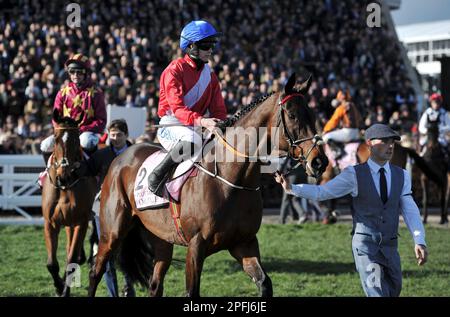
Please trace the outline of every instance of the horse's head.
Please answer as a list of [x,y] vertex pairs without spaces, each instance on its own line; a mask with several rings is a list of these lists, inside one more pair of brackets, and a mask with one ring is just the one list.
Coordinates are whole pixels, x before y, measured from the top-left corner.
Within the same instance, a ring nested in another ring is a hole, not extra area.
[[317,135],[315,121],[315,114],[307,105],[306,95],[311,84],[311,76],[303,83],[297,86],[294,72],[290,77],[279,97],[277,105],[276,118],[277,125],[280,129],[279,138],[279,149],[288,153],[287,155],[300,162],[309,176],[319,177],[324,172],[328,164],[328,160],[323,150],[321,137]]
[[427,120],[427,131],[428,139],[431,140],[437,140],[439,136],[439,119],[437,118],[433,120],[432,121],[429,117]]
[[78,126],[81,120],[76,121],[68,117],[63,117],[61,118],[58,111],[54,110],[53,115],[53,119],[55,123],[54,133],[55,143],[53,154],[53,162],[52,166],[56,172],[56,186],[63,186],[67,185],[73,171],[79,167],[82,154],[81,155],[79,136],[79,130]]

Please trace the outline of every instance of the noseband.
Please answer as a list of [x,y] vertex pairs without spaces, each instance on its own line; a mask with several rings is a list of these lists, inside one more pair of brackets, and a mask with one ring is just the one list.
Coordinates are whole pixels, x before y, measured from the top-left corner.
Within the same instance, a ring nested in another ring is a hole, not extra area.
[[[299,93],[293,93],[281,99],[278,104],[279,108],[278,113],[278,125],[281,126],[285,138],[289,145],[288,152],[288,158],[291,158],[299,162],[295,166],[289,169],[286,174],[287,174],[301,165],[306,171],[307,164],[307,160],[310,155],[314,149],[323,144],[322,136],[316,135],[310,137],[294,140],[294,138],[287,128],[285,120],[284,113],[287,111],[285,106],[286,102],[295,97],[298,96],[304,99],[303,95]],[[305,156],[303,148],[300,145],[301,143],[312,140],[314,141],[307,151]],[[295,149],[299,147],[301,152],[299,156],[295,157]]]

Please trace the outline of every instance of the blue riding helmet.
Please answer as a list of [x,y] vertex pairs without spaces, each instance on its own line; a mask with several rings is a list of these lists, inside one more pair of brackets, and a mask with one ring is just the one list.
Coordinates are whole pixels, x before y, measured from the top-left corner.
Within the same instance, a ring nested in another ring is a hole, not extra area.
[[201,20],[195,20],[197,21],[192,21],[185,26],[182,31],[180,37],[180,47],[184,52],[190,44],[200,41],[203,39],[214,36],[220,36],[222,33],[217,32],[213,26],[209,23],[205,21]]

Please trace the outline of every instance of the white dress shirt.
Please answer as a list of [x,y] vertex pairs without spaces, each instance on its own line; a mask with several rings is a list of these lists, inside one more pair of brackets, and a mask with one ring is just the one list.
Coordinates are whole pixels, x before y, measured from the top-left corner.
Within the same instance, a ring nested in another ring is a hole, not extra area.
[[[296,184],[292,184],[292,189],[287,193],[309,199],[320,201],[338,198],[349,194],[353,197],[358,196],[358,187],[356,173],[353,166],[349,166],[338,175],[324,185]],[[403,170],[404,174],[404,183],[400,199],[401,209],[404,220],[416,244],[426,245],[425,240],[425,231],[421,219],[419,210],[411,194],[411,180],[407,171]],[[385,173],[388,195],[389,198],[391,187],[391,170],[388,162],[384,166],[380,166],[369,158],[368,163],[373,180],[378,194],[380,194],[379,173],[379,169],[383,167],[385,169]]]

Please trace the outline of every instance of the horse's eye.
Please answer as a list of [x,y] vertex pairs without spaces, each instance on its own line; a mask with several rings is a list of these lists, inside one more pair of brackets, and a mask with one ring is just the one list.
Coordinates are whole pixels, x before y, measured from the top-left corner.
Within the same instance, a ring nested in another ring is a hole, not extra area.
[[295,115],[296,114],[288,113],[288,118],[293,120],[294,119],[296,118]]

